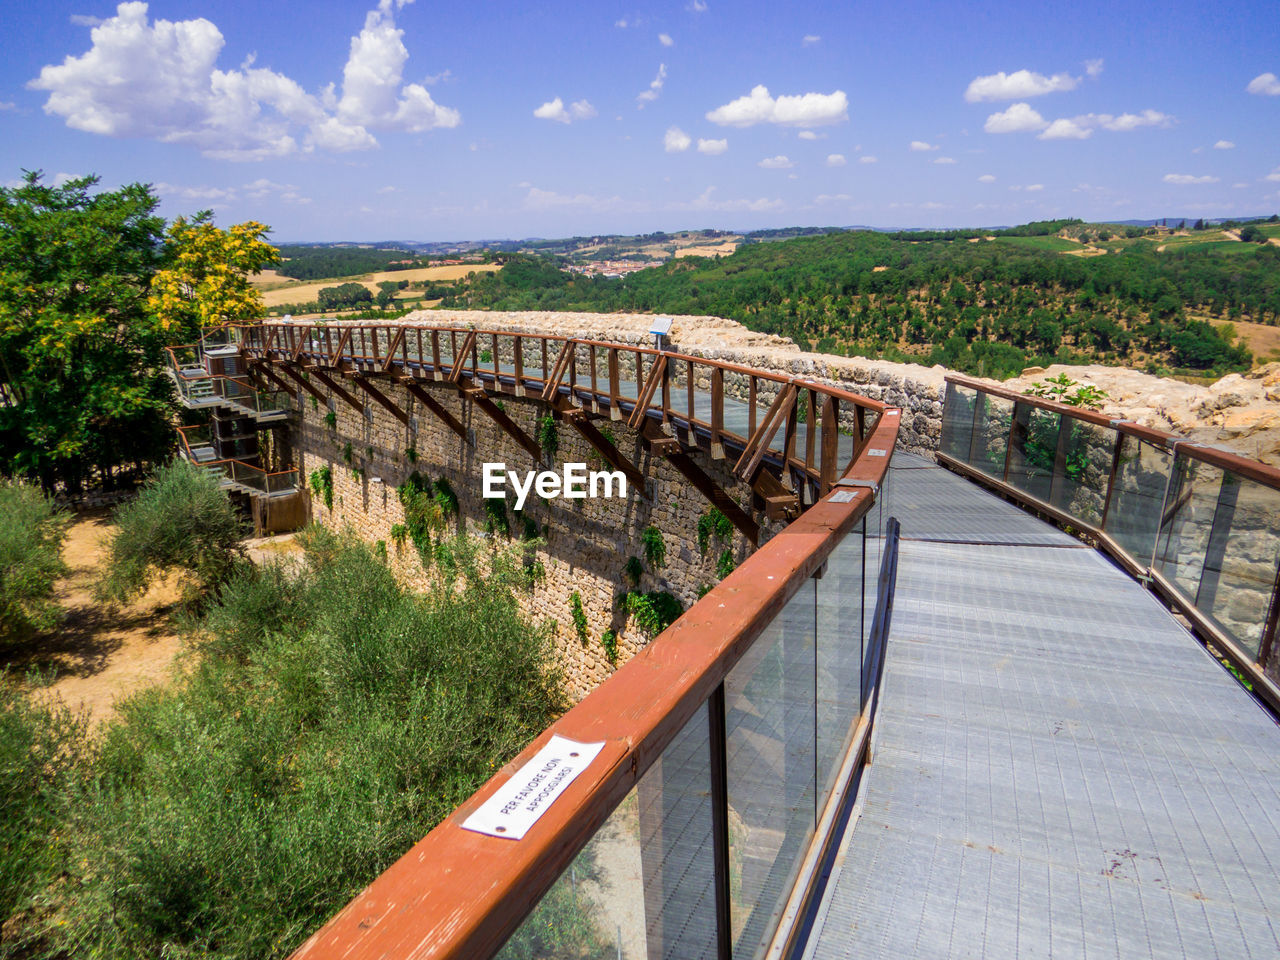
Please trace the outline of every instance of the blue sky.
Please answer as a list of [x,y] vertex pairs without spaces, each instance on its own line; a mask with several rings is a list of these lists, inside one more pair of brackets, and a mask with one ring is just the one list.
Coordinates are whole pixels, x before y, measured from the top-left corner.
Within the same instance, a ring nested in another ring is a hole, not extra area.
[[1212,5],[1196,2],[813,3],[635,2],[509,4],[385,0],[254,3],[169,0],[115,4],[81,0],[20,4],[7,0],[0,46],[0,181],[15,181],[24,167],[58,175],[98,173],[107,187],[138,180],[155,184],[167,216],[212,206],[222,224],[253,218],[272,224],[275,240],[466,239],[797,225],[955,226],[1005,224],[1063,215],[1095,219],[1247,215],[1280,211],[1280,20],[1273,0]]

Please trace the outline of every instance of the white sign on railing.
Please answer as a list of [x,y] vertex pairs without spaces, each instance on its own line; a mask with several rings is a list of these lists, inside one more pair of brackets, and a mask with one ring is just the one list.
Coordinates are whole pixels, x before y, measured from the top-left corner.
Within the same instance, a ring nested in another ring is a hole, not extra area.
[[496,837],[520,840],[577,776],[589,766],[603,747],[604,743],[579,743],[554,734],[548,742],[501,787],[462,823],[462,828]]

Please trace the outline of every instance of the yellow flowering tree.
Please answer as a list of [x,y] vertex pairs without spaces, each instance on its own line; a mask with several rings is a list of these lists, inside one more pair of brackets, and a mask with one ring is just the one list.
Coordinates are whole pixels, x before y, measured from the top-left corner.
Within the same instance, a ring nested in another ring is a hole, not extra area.
[[249,282],[250,275],[279,262],[278,250],[263,240],[270,227],[255,221],[247,221],[224,230],[214,225],[211,211],[203,211],[190,218],[177,217],[168,228],[165,237],[165,266],[153,276],[148,304],[166,334],[196,337],[202,329],[226,323],[245,322],[259,318],[264,310],[261,295]]

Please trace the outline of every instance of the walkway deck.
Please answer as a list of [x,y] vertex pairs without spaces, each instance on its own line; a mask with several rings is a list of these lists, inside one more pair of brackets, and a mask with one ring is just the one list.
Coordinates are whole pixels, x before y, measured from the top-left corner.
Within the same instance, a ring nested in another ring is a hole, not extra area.
[[1276,958],[1280,951],[1280,729],[1150,594],[1097,553],[968,482],[920,459],[896,454],[887,508],[903,523],[897,594],[871,766],[805,955],[816,960],[851,958]]

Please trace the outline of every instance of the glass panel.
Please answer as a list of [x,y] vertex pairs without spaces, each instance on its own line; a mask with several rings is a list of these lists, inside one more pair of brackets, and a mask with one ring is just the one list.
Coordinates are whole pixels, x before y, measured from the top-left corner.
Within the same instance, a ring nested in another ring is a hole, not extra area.
[[710,960],[716,957],[714,863],[711,807],[709,710],[701,708],[623,801],[496,956],[502,960]]
[[1226,472],[1220,490],[1196,604],[1256,660],[1272,593],[1276,583],[1277,561],[1280,556],[1280,491]]
[[982,408],[975,431],[975,443],[972,448],[972,456],[969,461],[972,467],[998,479],[1004,479],[1007,446],[1014,405],[1012,400],[984,394],[979,397]]
[[944,407],[940,448],[943,453],[968,463],[973,430],[973,417],[977,394],[975,390],[948,382]]
[[1174,479],[1165,508],[1155,568],[1194,602],[1199,589],[1224,473],[1218,468],[1180,455],[1174,461]]
[[1159,448],[1130,436],[1122,436],[1118,470],[1104,529],[1125,551],[1145,568],[1150,563],[1160,523],[1160,514],[1172,460],[1171,455]]
[[1067,417],[1065,421],[1070,432],[1063,475],[1055,479],[1052,503],[1080,520],[1095,526],[1101,523],[1105,502],[1107,485],[1113,460],[1113,451],[1116,433],[1111,429]]
[[731,934],[735,959],[762,956],[791,891],[798,867],[815,829],[815,652],[816,582],[810,578],[725,679]]
[[817,777],[821,790],[817,806],[821,809],[830,793],[847,743],[860,712],[861,670],[864,630],[869,627],[870,611],[864,603],[864,529],[861,524],[845,536],[829,557],[825,574],[817,583]]
[[1045,501],[1049,500],[1061,418],[1059,414],[1028,405],[1019,404],[1016,410],[1007,481],[1011,485],[1033,497]]

